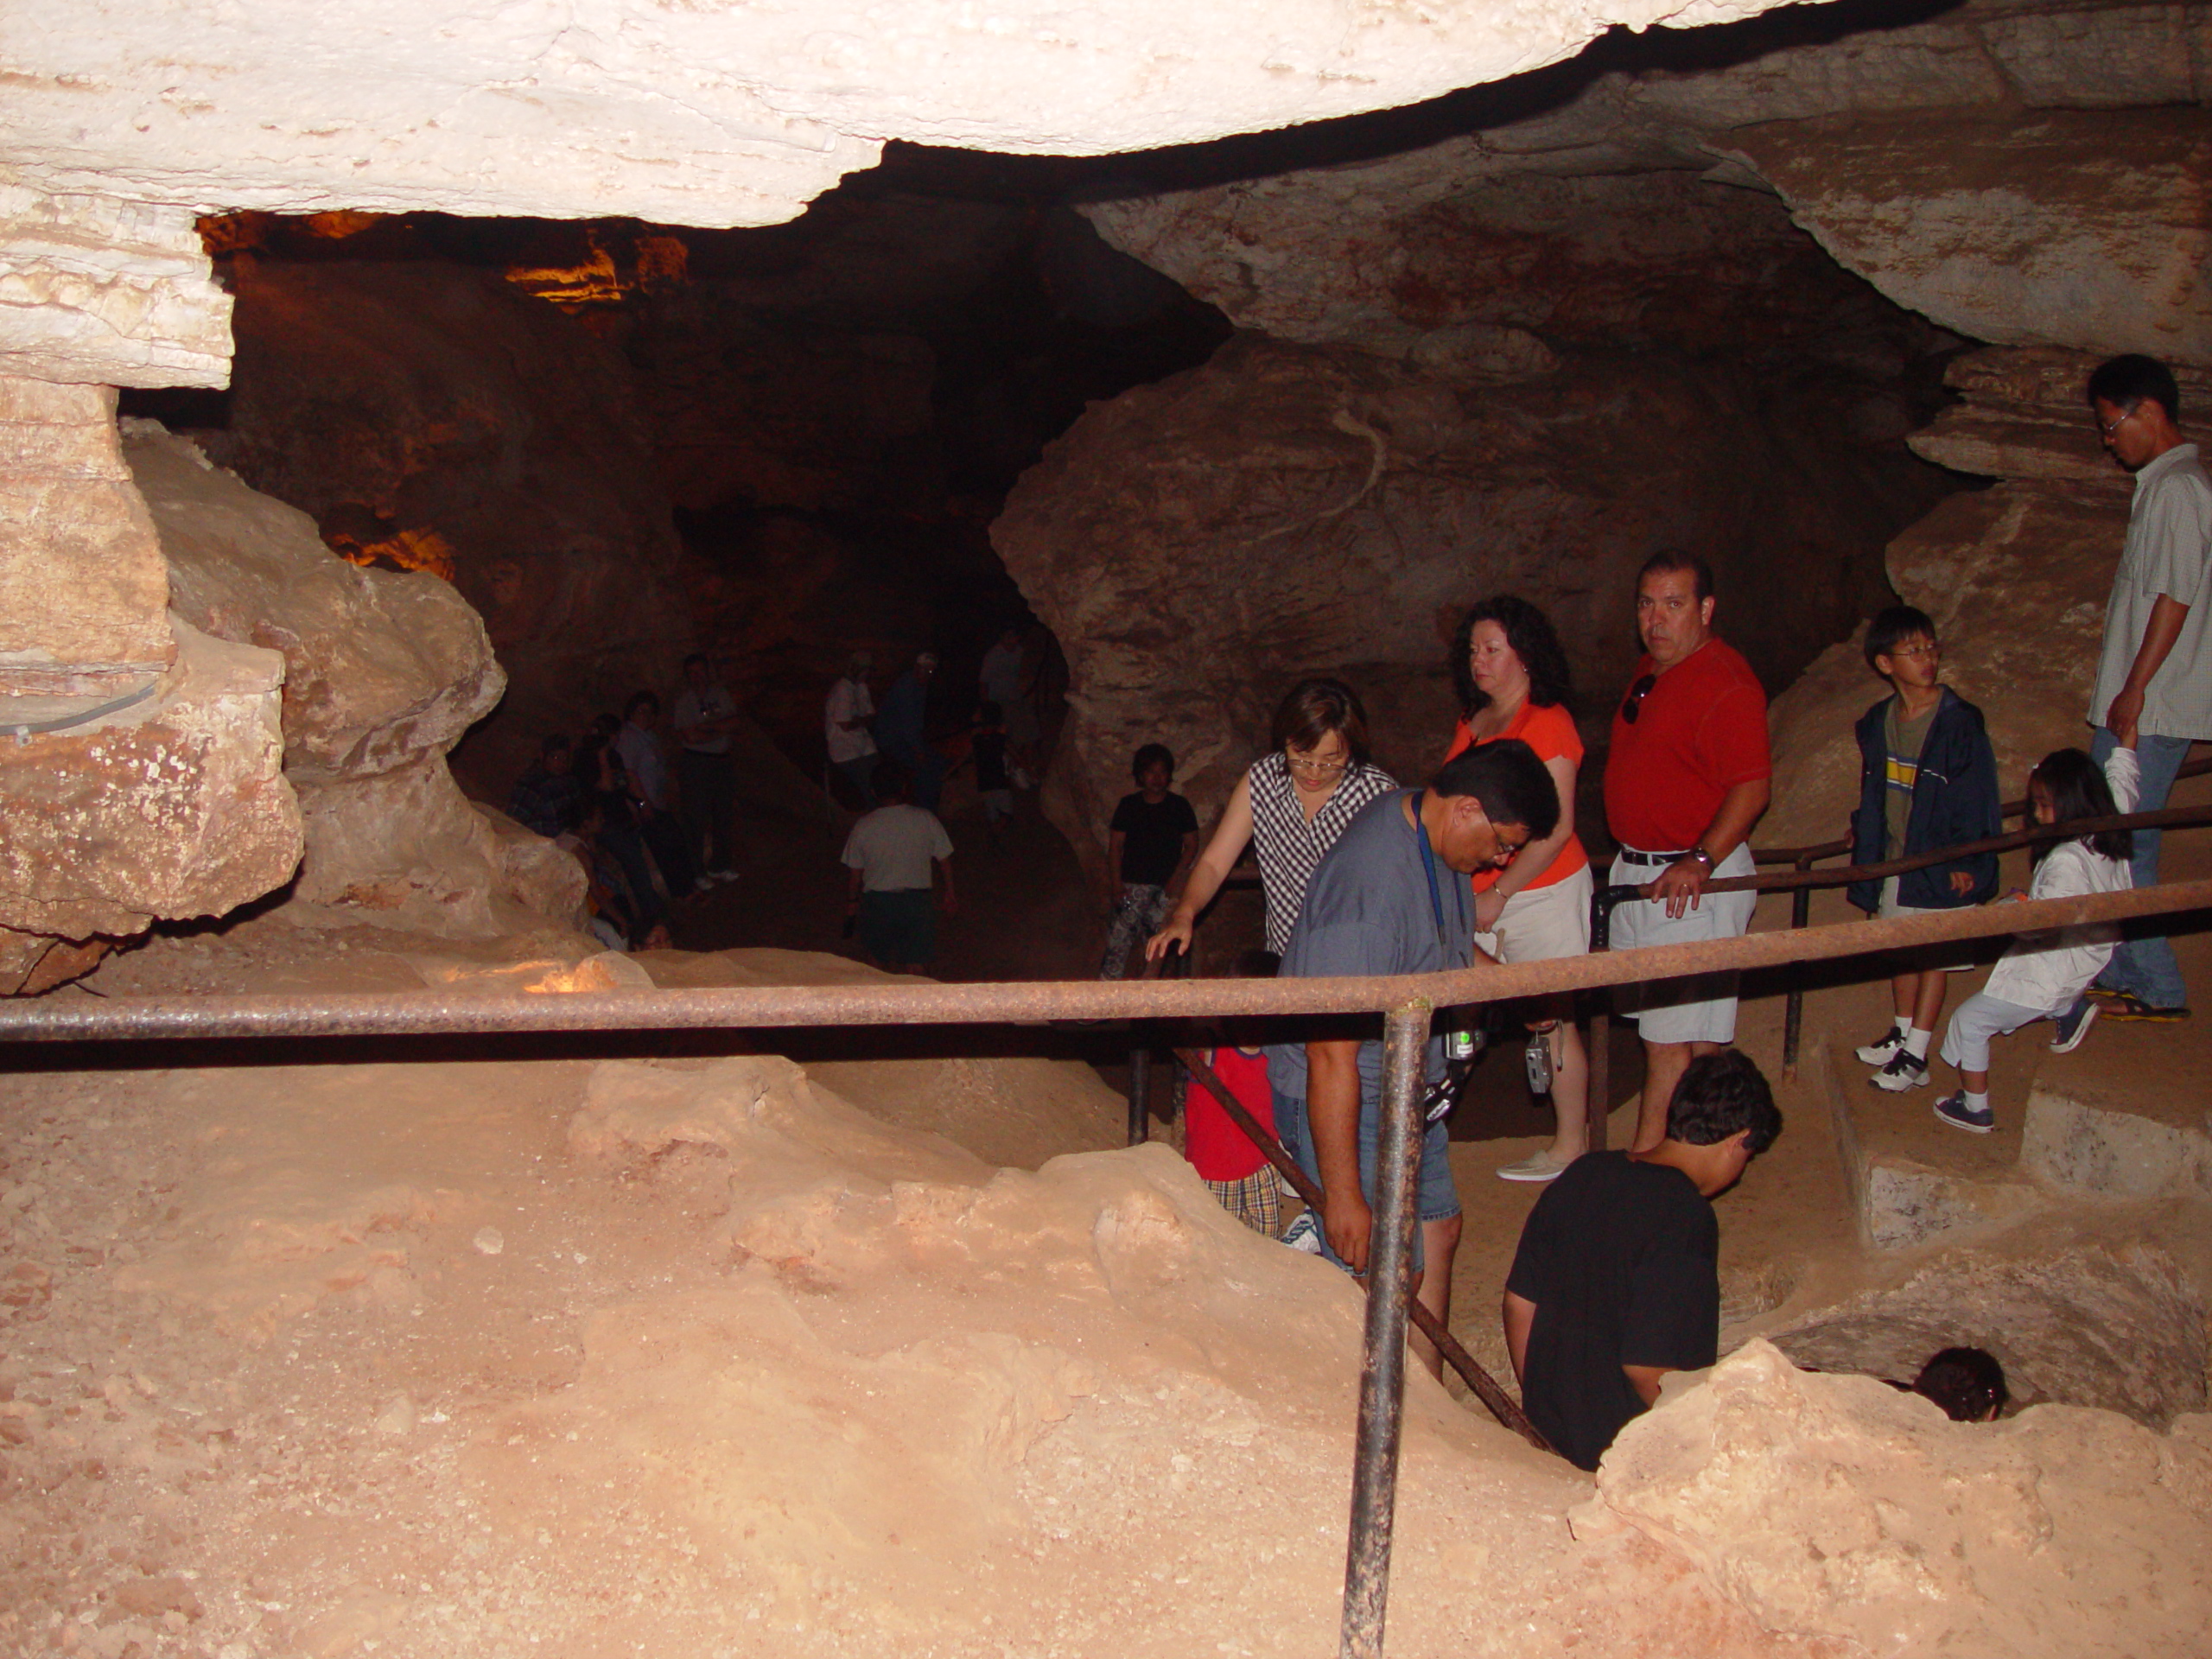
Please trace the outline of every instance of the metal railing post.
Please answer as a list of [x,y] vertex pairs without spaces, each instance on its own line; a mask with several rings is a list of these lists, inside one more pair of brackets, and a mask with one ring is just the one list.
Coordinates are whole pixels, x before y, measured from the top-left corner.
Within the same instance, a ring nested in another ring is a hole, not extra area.
[[1142,1039],[1149,1035],[1147,1027],[1139,1027],[1139,1043],[1129,1051],[1126,1144],[1132,1147],[1145,1143],[1148,1135],[1149,1099],[1152,1052],[1148,1045]]
[[1340,1639],[1340,1659],[1381,1659],[1402,1419],[1412,1252],[1421,1146],[1425,1126],[1420,1105],[1432,1008],[1424,1001],[1392,1009],[1386,1017],[1380,1129],[1355,1460]]
[[[1796,1077],[1803,1012],[1803,990],[1794,979],[1786,996],[1782,1058],[1783,1079],[1793,1080]],[[1809,923],[1811,888],[1800,887],[1792,895],[1792,931],[1804,929]],[[1809,854],[1796,860],[1795,868],[1799,873],[1809,872],[1813,861]]]

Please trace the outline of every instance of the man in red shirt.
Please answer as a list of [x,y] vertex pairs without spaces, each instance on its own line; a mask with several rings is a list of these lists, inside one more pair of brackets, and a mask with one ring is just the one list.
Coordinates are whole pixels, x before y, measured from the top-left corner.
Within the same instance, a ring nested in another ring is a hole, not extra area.
[[[1613,912],[1611,944],[1622,949],[1740,936],[1749,925],[1756,899],[1750,892],[1705,896],[1708,881],[1753,873],[1748,832],[1769,804],[1770,776],[1765,693],[1743,657],[1712,632],[1714,597],[1710,567],[1696,555],[1667,550],[1651,556],[1639,574],[1636,613],[1644,654],[1614,719],[1603,788],[1609,827],[1619,847],[1610,880],[1650,888],[1650,899],[1623,904]],[[1669,1102],[1690,1060],[1733,1042],[1737,1005],[1734,974],[1623,988],[1617,999],[1622,1012],[1638,1021],[1647,1061],[1634,1152],[1649,1152],[1663,1140]]]

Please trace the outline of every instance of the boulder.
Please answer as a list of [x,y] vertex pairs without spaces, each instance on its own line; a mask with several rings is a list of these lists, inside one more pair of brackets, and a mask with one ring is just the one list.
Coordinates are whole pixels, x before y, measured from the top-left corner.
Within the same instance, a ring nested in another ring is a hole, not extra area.
[[297,791],[304,845],[296,889],[282,912],[303,925],[376,925],[450,937],[478,937],[580,921],[584,878],[574,858],[502,819],[499,824],[463,797],[447,765],[446,752],[498,702],[505,683],[481,620],[451,585],[429,573],[358,568],[327,550],[307,514],[253,490],[155,422],[130,422],[124,448],[170,560],[177,602],[201,628],[283,652],[283,772]]
[[331,554],[308,515],[248,487],[236,474],[214,467],[197,445],[148,420],[126,421],[124,457],[161,529],[175,605],[207,632],[280,650],[285,657],[284,738],[286,773],[302,786],[368,776],[408,766],[426,752],[443,753],[498,703],[505,682],[480,619],[448,582],[429,574],[360,568]]
[[1745,381],[1726,367],[1580,351],[1547,378],[1501,397],[1398,361],[1341,348],[1304,348],[1243,335],[1203,367],[1096,406],[1020,480],[993,530],[994,544],[1069,655],[1071,715],[1046,807],[1078,848],[1096,850],[1136,746],[1164,741],[1179,756],[1179,783],[1205,816],[1262,747],[1274,701],[1303,673],[1338,671],[1376,696],[1377,757],[1404,777],[1422,777],[1440,756],[1452,718],[1444,645],[1464,606],[1490,592],[1516,591],[1547,607],[1567,649],[1596,736],[1633,644],[1633,572],[1655,548],[1678,543],[1707,551],[1720,571],[1720,628],[1778,686],[1875,604],[1871,552],[1929,499],[1910,462],[1849,434],[1849,384],[1827,368],[1798,381],[1770,367]]
[[1624,1529],[1649,1540],[1678,1571],[1702,1573],[1777,1642],[1819,1643],[1827,1653],[1916,1652],[2024,1656],[2061,1652],[2183,1652],[2198,1646],[2212,1599],[2202,1564],[2212,1548],[2212,1425],[2200,1414],[2162,1435],[2110,1412],[2044,1405],[1998,1425],[1952,1424],[1933,1404],[1870,1378],[1802,1373],[1770,1344],[1753,1342],[1700,1377],[1671,1378],[1657,1408],[1630,1424],[1600,1466],[1597,1497],[1573,1513],[1577,1539],[1597,1540]]
[[[274,652],[207,636],[181,618],[171,619],[177,654],[146,702],[81,726],[0,743],[0,995],[54,982],[55,963],[41,963],[60,944],[81,947],[97,936],[120,939],[144,931],[156,919],[218,915],[277,887],[291,876],[302,852],[301,813],[291,785],[281,776],[278,700],[283,663]],[[84,969],[98,958],[82,949],[69,953]]]

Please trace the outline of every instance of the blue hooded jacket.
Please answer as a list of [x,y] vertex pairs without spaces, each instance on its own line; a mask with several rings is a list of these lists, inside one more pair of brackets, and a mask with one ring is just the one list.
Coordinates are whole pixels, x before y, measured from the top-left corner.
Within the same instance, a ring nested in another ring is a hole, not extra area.
[[[1946,687],[1925,737],[1900,857],[1909,857],[2001,834],[2000,803],[1994,757],[1980,710]],[[1862,759],[1862,795],[1852,824],[1853,864],[1882,862],[1885,841],[1886,747],[1884,721],[1893,696],[1874,703],[1854,728]],[[1943,909],[1977,906],[1994,896],[1999,878],[1997,855],[1984,854],[1910,873],[1900,878],[1898,903],[1913,908]],[[1878,908],[1880,883],[1870,880],[1852,883],[1846,894],[1852,904],[1871,913]],[[1953,891],[1948,877],[1956,870],[1972,874],[1974,887],[1964,896]]]

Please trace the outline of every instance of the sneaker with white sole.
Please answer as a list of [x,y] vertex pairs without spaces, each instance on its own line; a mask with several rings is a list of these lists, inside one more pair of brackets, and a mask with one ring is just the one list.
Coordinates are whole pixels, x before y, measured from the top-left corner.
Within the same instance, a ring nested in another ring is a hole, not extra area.
[[1291,1223],[1281,1236],[1281,1242],[1294,1249],[1317,1255],[1322,1252],[1322,1233],[1318,1217],[1310,1210],[1302,1212]]
[[1497,1173],[1498,1179],[1510,1182],[1540,1183],[1550,1181],[1564,1172],[1569,1162],[1556,1158],[1548,1148],[1521,1160],[1501,1167]]
[[1961,1091],[1938,1099],[1934,1107],[1936,1116],[1957,1128],[1977,1134],[1988,1134],[1993,1129],[1993,1110],[1986,1107],[1978,1111],[1968,1106],[1964,1093]]
[[2098,1003],[2084,996],[2079,999],[2072,1008],[2057,1020],[2056,1033],[2049,1046],[2050,1051],[2058,1053],[2070,1052],[2081,1044],[2090,1027],[2099,1016],[2101,1010]]
[[1858,1060],[1869,1065],[1884,1066],[1904,1048],[1905,1033],[1893,1027],[1877,1041],[1858,1047],[1855,1052]]
[[1902,1092],[1911,1088],[1928,1085],[1929,1079],[1927,1062],[1901,1047],[1884,1066],[1868,1080],[1872,1086],[1888,1092]]

